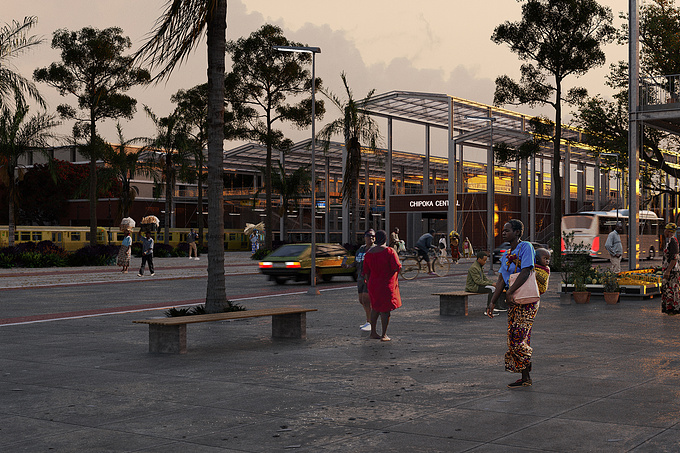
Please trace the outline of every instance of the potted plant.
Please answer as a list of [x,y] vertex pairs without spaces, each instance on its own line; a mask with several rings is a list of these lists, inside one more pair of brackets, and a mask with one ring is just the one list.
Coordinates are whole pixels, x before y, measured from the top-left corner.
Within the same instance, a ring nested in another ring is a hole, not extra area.
[[610,270],[608,270],[603,273],[601,278],[604,289],[604,298],[606,303],[612,305],[618,303],[620,295],[620,287],[618,281],[618,277],[615,273]]
[[591,293],[587,290],[585,278],[585,273],[581,271],[577,271],[574,276],[574,292],[572,293],[575,303],[582,304],[589,303]]

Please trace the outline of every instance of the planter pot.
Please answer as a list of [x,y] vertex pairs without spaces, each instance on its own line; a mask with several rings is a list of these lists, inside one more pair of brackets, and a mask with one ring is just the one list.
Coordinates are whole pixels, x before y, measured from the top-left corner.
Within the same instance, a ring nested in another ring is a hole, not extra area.
[[574,291],[572,294],[575,302],[578,304],[582,304],[589,303],[591,293],[587,291]]
[[617,304],[619,300],[620,294],[619,292],[605,292],[604,295],[605,302],[610,305],[612,305]]

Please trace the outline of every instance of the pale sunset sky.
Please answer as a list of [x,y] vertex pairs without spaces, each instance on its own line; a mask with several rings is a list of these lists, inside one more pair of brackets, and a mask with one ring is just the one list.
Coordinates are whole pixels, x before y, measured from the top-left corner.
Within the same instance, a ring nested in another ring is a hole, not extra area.
[[[248,35],[266,23],[279,25],[288,39],[323,49],[316,59],[316,74],[323,79],[325,86],[338,95],[344,94],[339,75],[344,69],[356,98],[361,98],[373,87],[378,94],[394,90],[444,93],[487,104],[492,104],[495,78],[503,73],[518,78],[520,61],[506,46],[493,44],[490,39],[495,27],[506,20],[514,21],[520,19],[521,3],[514,0],[490,0],[473,2],[466,0],[425,0],[421,2],[388,0],[330,2],[325,0],[229,0],[227,39],[232,40]],[[52,33],[61,27],[74,31],[89,25],[100,29],[116,26],[132,39],[134,51],[139,47],[164,8],[165,0],[28,0],[3,4],[1,22],[22,21],[24,16],[37,15],[38,23],[32,33],[44,37],[46,43],[14,60],[15,67],[26,77],[32,78],[33,70],[59,60],[58,52],[50,48]],[[133,90],[128,93],[138,100],[138,112],[132,121],[121,121],[126,138],[154,135],[153,127],[143,111],[142,105],[148,105],[159,117],[171,113],[170,96],[180,89],[206,82],[206,48],[203,43],[182,67],[178,68],[167,83]],[[579,79],[566,79],[566,87],[579,85],[587,87],[591,95],[611,93],[603,83],[609,64],[627,58],[627,47],[613,44],[606,47],[608,63]],[[422,133],[405,128],[395,136],[395,148],[406,151],[422,152]],[[37,84],[53,111],[59,103],[74,103],[73,98],[59,96],[55,90],[43,84]],[[611,7],[617,28],[622,22],[618,14],[628,9],[626,0],[600,0],[601,4]],[[109,141],[116,140],[114,121],[108,120],[99,126],[100,133]],[[296,141],[309,137],[310,132],[284,128],[289,137]],[[552,115],[550,110],[506,106],[522,113]],[[325,120],[339,116],[328,103]],[[70,132],[70,126],[62,126],[64,134]],[[226,150],[238,144],[225,143]],[[443,154],[435,149],[434,154]]]

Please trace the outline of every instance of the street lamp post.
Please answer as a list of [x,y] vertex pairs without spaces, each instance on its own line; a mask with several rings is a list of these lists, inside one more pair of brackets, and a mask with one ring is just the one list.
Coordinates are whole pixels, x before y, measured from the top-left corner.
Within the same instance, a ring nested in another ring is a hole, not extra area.
[[311,216],[311,253],[310,288],[308,292],[309,295],[321,295],[316,286],[316,203],[315,190],[316,186],[315,171],[315,55],[321,52],[320,47],[292,46],[273,46],[273,49],[286,52],[305,53],[310,53],[312,56],[312,83],[311,87],[312,93],[312,107],[311,111],[312,121],[312,133],[311,144],[312,162],[311,177],[312,181],[311,202],[312,207]]

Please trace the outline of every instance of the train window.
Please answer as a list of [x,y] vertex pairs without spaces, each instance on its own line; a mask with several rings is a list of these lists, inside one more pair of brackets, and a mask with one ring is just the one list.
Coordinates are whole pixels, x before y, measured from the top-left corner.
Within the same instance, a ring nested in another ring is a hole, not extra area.
[[232,241],[236,240],[236,234],[234,233],[230,233],[229,236],[229,240]]
[[125,236],[123,235],[125,234],[120,232],[116,234],[116,239],[117,241],[121,241],[123,240]]
[[21,241],[29,241],[31,240],[31,236],[30,232],[23,232],[23,231],[20,233]]
[[52,232],[52,242],[59,243],[61,243],[62,239],[62,233],[60,232]]
[[71,241],[80,241],[81,239],[81,232],[77,232],[77,231],[71,233]]
[[40,232],[32,232],[32,239],[34,242],[38,242],[42,241],[42,233]]

